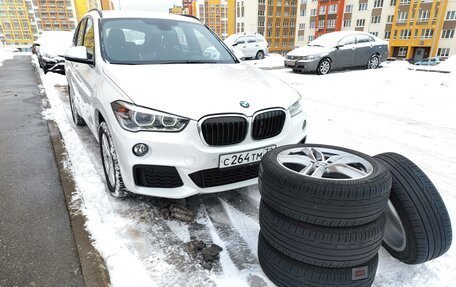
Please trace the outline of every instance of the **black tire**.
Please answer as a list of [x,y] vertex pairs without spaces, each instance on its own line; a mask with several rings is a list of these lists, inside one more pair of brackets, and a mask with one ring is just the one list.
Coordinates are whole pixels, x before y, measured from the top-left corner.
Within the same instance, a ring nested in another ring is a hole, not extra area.
[[[385,167],[369,156],[353,150],[333,146],[310,144],[299,144],[280,147],[268,152],[263,158],[260,165],[259,180],[259,189],[263,200],[278,212],[301,221],[320,226],[353,226],[362,225],[374,221],[382,215],[387,204],[391,185],[391,175]],[[278,162],[277,157],[279,153],[287,149],[305,147],[334,149],[361,157],[372,165],[373,169],[369,175],[361,179],[343,180],[307,177],[292,171]]]
[[261,200],[260,207],[260,216],[259,220],[262,234],[269,244],[282,253],[297,260],[311,265],[330,268],[342,268],[358,266],[370,260],[375,257],[382,243],[385,223],[385,216],[365,225],[353,227],[323,227],[315,225],[311,225],[285,216],[275,211]]
[[74,105],[74,101],[73,97],[71,93],[72,93],[70,85],[68,85],[68,92],[70,107],[71,112],[73,121],[74,122],[76,126],[85,126],[86,124],[83,118],[78,114],[77,110]]
[[[99,127],[99,143],[101,158],[107,186],[110,195],[117,198],[122,198],[128,196],[129,194],[124,185],[121,173],[119,164],[117,158],[117,156],[111,135],[111,134],[107,125],[106,122],[102,122]],[[113,163],[112,167],[115,173],[114,178],[114,182],[112,183],[108,176],[108,171],[106,170],[104,153],[103,148],[103,137],[106,136],[107,141],[109,145],[109,149],[111,153]]]
[[[323,58],[318,65],[317,70],[317,74],[321,75],[325,75],[329,73],[331,71],[332,65],[332,64],[329,58]],[[329,69],[323,68],[327,66],[325,65],[329,65]]]
[[375,278],[378,261],[378,255],[364,264],[351,268],[327,268],[319,267],[303,263],[284,255],[272,247],[264,238],[260,231],[258,246],[258,256],[259,262],[264,272],[271,281],[278,286],[282,287],[301,287],[305,286],[312,287],[338,287],[342,286],[349,287],[366,287],[371,286]]
[[259,50],[261,51],[258,51],[255,57],[255,59],[260,60],[262,60],[264,57],[265,56],[263,51]]
[[[448,251],[452,242],[452,230],[450,218],[444,203],[438,191],[431,181],[419,167],[407,158],[397,153],[384,153],[373,157],[385,165],[390,171],[392,175],[393,181],[390,198],[390,205],[387,211],[387,215],[393,216],[394,210],[399,218],[388,216],[383,245],[392,256],[407,264],[420,264],[436,258]],[[394,231],[392,223],[399,219],[403,229],[402,237],[397,238],[399,229]],[[400,240],[405,238],[404,242]]]
[[295,73],[298,73],[300,71],[297,69],[293,69],[291,70]]
[[[261,161],[258,182],[262,199],[278,212],[301,221],[320,226],[351,226],[362,225],[373,221],[382,215],[387,205],[391,184],[391,176],[386,168],[371,157],[362,153],[349,149],[327,145],[307,144],[298,144],[280,147],[268,152]],[[367,177],[351,180],[343,180],[306,177],[292,171],[278,162],[277,157],[279,153],[291,148],[307,148],[334,149],[361,157],[372,165],[373,170]]]
[[377,69],[379,67],[380,63],[380,59],[378,55],[376,54],[375,54],[371,56],[367,64],[366,68],[369,69]]

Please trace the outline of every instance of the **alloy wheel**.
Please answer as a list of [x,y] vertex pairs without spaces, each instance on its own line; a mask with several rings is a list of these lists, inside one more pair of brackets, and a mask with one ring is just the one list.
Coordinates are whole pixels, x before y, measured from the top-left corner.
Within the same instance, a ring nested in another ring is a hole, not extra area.
[[389,199],[388,205],[385,211],[386,217],[386,223],[385,227],[384,240],[387,245],[394,250],[399,252],[403,251],[406,247],[406,236],[404,228],[397,212],[394,206]]
[[106,134],[104,133],[103,132],[102,139],[102,153],[104,166],[107,176],[108,181],[111,186],[115,186],[115,170],[114,163],[111,146],[108,138]]
[[319,70],[322,75],[328,74],[327,73],[329,72],[331,65],[329,61],[328,60],[324,60],[320,63]]
[[371,163],[359,156],[343,151],[327,148],[301,147],[297,148],[292,148],[285,150],[278,154],[277,159],[280,164],[289,170],[307,177],[320,178],[331,180],[354,180],[364,178],[370,175],[374,169]]

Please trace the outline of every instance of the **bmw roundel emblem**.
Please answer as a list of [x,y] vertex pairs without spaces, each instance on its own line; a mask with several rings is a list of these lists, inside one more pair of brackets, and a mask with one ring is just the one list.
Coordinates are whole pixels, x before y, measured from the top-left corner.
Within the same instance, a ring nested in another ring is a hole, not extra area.
[[241,101],[240,103],[241,107],[245,108],[249,108],[250,106],[250,104],[246,101]]

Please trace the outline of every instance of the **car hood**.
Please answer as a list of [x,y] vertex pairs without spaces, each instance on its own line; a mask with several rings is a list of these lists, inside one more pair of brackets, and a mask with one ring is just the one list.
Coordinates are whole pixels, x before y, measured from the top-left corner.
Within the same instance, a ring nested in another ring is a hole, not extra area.
[[[197,120],[207,115],[225,113],[238,113],[250,116],[259,110],[275,107],[288,108],[299,99],[299,94],[292,88],[281,80],[263,71],[245,64],[185,64],[155,65],[109,65],[103,68],[104,73],[137,105]],[[250,105],[249,109],[240,106],[240,101],[247,101]]]
[[333,50],[334,48],[323,47],[317,46],[303,46],[305,47],[298,48],[293,50],[286,55],[293,56],[306,56],[315,55],[323,53],[327,53]]

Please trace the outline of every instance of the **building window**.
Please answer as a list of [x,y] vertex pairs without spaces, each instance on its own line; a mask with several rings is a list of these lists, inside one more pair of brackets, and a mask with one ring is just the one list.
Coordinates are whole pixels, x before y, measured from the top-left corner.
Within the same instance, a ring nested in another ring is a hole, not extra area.
[[411,30],[409,29],[403,29],[405,30],[401,30],[400,37],[400,39],[410,39],[411,34]]
[[359,6],[359,11],[366,11],[368,7],[368,3],[360,3]]
[[452,11],[447,11],[446,18],[446,20],[456,20],[456,10]]
[[323,15],[326,14],[326,6],[320,6],[319,13],[319,15]]
[[378,32],[370,32],[370,34],[374,35],[374,36],[378,37]]
[[421,37],[419,38],[424,39],[431,39],[433,36],[433,31],[435,30],[431,29],[425,29],[421,30]]
[[311,11],[310,15],[312,16],[316,16],[316,9],[311,9]]
[[304,40],[304,36],[302,35],[300,36],[298,36],[298,42],[303,42]]
[[299,23],[299,30],[304,30],[305,28],[305,23]]
[[358,19],[356,23],[356,27],[364,27],[365,23],[365,19]]
[[376,24],[380,23],[381,17],[379,14],[378,16],[374,16],[371,18],[371,22],[372,24]]
[[306,16],[306,10],[300,10],[300,16]]
[[400,0],[400,5],[407,5],[411,3],[411,0]]
[[328,14],[333,14],[337,13],[338,4],[337,6],[337,4],[333,4],[331,5],[330,5],[328,10]]
[[348,20],[344,20],[343,25],[343,27],[350,27],[351,25],[351,19],[346,19]]
[[310,22],[310,29],[315,29],[315,21],[311,21],[313,22]]
[[448,57],[450,53],[450,48],[439,48],[437,52],[437,56],[446,57]]
[[374,8],[379,8],[383,6],[383,0],[375,0],[374,3]]
[[309,43],[310,42],[314,40],[314,36],[313,35],[309,35],[308,38]]
[[398,51],[398,56],[403,57],[405,57],[407,53],[407,47],[400,47]]
[[391,32],[390,31],[386,31],[384,37],[384,39],[388,40],[389,38],[390,40]]
[[387,24],[391,24],[393,22],[394,16],[395,15],[388,15],[387,20]]
[[326,21],[322,20],[319,20],[318,23],[318,28],[324,28],[324,22]]
[[327,28],[331,29],[335,28],[335,19],[331,19],[327,21]]
[[430,11],[428,10],[421,10],[420,12],[419,10],[418,21],[425,21],[429,20],[430,15]]
[[345,12],[347,13],[351,13],[353,10],[353,5],[349,4],[351,5],[346,5],[345,8]]
[[390,6],[395,6],[396,4],[396,0],[391,0],[390,2]]
[[441,38],[448,39],[453,38],[455,33],[455,32],[454,28],[453,30],[442,30],[442,34]]
[[407,19],[408,13],[406,12],[399,12],[398,17],[396,22],[398,23],[402,23],[407,21]]

